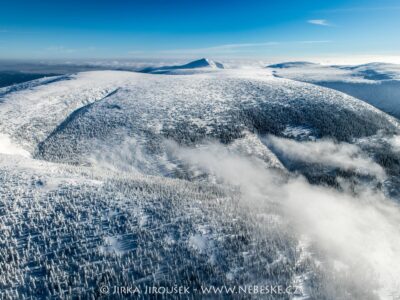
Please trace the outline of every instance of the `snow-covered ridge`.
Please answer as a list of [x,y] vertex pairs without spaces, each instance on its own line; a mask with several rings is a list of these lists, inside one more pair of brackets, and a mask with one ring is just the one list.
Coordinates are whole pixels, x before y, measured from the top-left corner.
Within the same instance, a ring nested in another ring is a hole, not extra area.
[[400,65],[384,63],[372,63],[352,66],[340,65],[323,65],[316,63],[301,61],[296,62],[285,62],[266,66],[268,68],[273,69],[276,74],[283,77],[310,82],[335,81],[358,82],[368,82],[373,83],[374,81],[391,80],[400,80]]
[[333,66],[302,62],[290,62],[278,64],[268,66],[275,76],[291,79],[304,82],[308,82],[338,90],[360,99],[400,119],[400,65],[384,63],[374,63],[352,66]]
[[[358,100],[330,90],[303,83],[273,77],[261,70],[226,70],[221,69],[217,72],[195,74],[188,76],[157,76],[150,74],[116,71],[99,71],[78,73],[65,79],[42,85],[34,86],[7,94],[1,98],[0,111],[0,130],[22,144],[28,150],[32,152],[38,144],[53,136],[61,133],[59,126],[64,122],[63,132],[82,112],[71,119],[67,118],[81,108],[87,106],[85,115],[97,113],[91,120],[96,123],[105,118],[122,118],[136,130],[145,130],[144,126],[161,129],[161,133],[171,135],[180,125],[187,130],[193,127],[199,129],[202,135],[221,136],[220,128],[221,121],[230,123],[235,128],[228,136],[240,135],[241,130],[254,130],[252,123],[256,120],[247,116],[242,119],[241,114],[270,114],[270,118],[277,118],[281,107],[293,110],[293,115],[289,119],[295,118],[295,110],[317,105],[314,109],[332,119],[332,107],[336,107],[339,115],[335,119],[338,124],[344,121],[339,116],[343,109],[354,115],[353,124],[357,119],[361,126],[348,129],[355,134],[364,134],[369,131],[373,132],[382,126],[374,125],[374,118],[382,119],[387,128],[396,128],[396,124],[387,116]],[[302,122],[308,124],[289,124],[277,119],[277,125],[260,125],[271,122],[264,118],[256,125],[260,131],[276,132],[282,125],[282,130],[288,126],[321,126],[316,123],[315,111],[309,114],[304,113]],[[346,134],[337,132],[332,128],[325,132],[342,140]],[[365,113],[371,117],[357,117]],[[262,107],[270,107],[264,112]],[[284,119],[291,115],[285,113]],[[75,140],[82,132],[74,136]],[[119,124],[116,119],[112,124]],[[100,123],[95,126],[104,127]],[[104,115],[105,110],[110,113]],[[273,115],[275,110],[278,114]]]

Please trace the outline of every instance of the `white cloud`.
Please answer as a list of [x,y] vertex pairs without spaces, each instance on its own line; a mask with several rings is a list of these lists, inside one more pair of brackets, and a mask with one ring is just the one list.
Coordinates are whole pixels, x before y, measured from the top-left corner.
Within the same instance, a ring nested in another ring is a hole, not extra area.
[[[175,145],[175,152],[179,158],[190,164],[198,167],[214,175],[223,182],[239,187],[242,204],[252,210],[258,215],[271,216],[271,220],[278,220],[278,225],[274,225],[272,221],[268,223],[269,229],[273,226],[284,226],[285,222],[290,223],[289,228],[293,228],[295,236],[303,237],[310,241],[312,249],[318,249],[323,259],[322,270],[326,264],[329,273],[331,263],[344,266],[346,276],[354,278],[354,282],[359,288],[377,286],[382,299],[386,299],[390,293],[397,290],[400,273],[400,259],[398,255],[400,248],[400,233],[398,229],[400,225],[399,206],[386,199],[384,195],[365,188],[358,195],[345,191],[341,192],[331,188],[311,185],[303,177],[296,176],[286,179],[280,173],[266,167],[254,158],[246,157],[228,151],[226,146],[218,144],[210,144],[199,148],[183,148]],[[342,153],[346,150],[337,150]]]
[[8,135],[0,134],[0,153],[10,155],[17,155],[26,157],[30,157],[30,153],[12,142],[12,141]]
[[330,40],[306,40],[302,41],[299,41],[294,43],[305,44],[317,44],[332,43],[332,41]]
[[312,141],[300,142],[290,139],[280,138],[273,136],[268,136],[265,140],[267,144],[271,146],[285,156],[291,159],[306,162],[319,164],[339,168],[343,170],[353,171],[362,174],[375,176],[381,179],[385,177],[385,173],[382,167],[366,155],[362,151],[358,146],[346,143],[338,143],[328,140]]
[[398,152],[400,152],[400,136],[394,136],[388,140],[393,150],[393,151]]
[[[398,254],[400,250],[400,208],[382,194],[367,187],[351,191],[345,189],[341,191],[329,187],[311,185],[302,177],[274,168],[256,155],[250,155],[258,144],[251,144],[246,138],[241,145],[254,148],[249,149],[216,143],[204,144],[195,148],[183,147],[171,141],[166,141],[165,146],[174,166],[183,165],[199,174],[210,174],[210,182],[221,183],[225,186],[238,188],[233,189],[241,206],[258,216],[265,218],[266,230],[276,230],[281,234],[288,232],[303,242],[303,238],[309,241],[310,253],[321,265],[321,272],[332,272],[330,266],[334,263],[344,267],[335,276],[342,276],[347,284],[348,278],[352,278],[352,283],[361,289],[378,287],[383,299],[398,288],[398,279],[400,275],[400,258]],[[358,147],[348,144],[325,141],[314,143],[299,143],[291,144],[283,139],[276,139],[274,144],[283,143],[286,152],[295,147],[292,154],[306,161],[339,165],[345,168],[365,168],[374,172],[377,167],[373,161],[363,155]],[[148,172],[146,161],[153,167],[158,163],[149,157],[144,157],[140,145],[136,140],[131,140],[113,150],[118,152],[105,155],[103,149],[98,150],[103,154],[94,161],[101,164],[104,159],[118,170]],[[199,252],[207,246],[207,240],[192,236],[188,243]],[[261,219],[256,219],[261,229],[264,224]],[[332,279],[327,275],[327,281]],[[334,293],[331,298],[337,298]]]
[[309,23],[314,25],[325,26],[331,26],[331,25],[327,20],[323,19],[311,19],[307,21]]
[[354,7],[340,8],[332,9],[320,10],[317,12],[322,13],[349,13],[360,12],[371,11],[375,11],[396,10],[400,10],[400,6],[377,6],[373,7]]
[[[301,40],[299,41],[279,41],[281,42],[274,41],[254,43],[239,43],[225,44],[207,47],[192,48],[170,49],[150,51],[152,55],[195,55],[199,56],[206,55],[224,55],[246,53],[258,52],[269,49],[273,47],[275,50],[277,46],[290,47],[294,44],[300,45],[313,44],[321,44],[330,43],[333,41],[327,40]],[[136,50],[128,51],[128,54],[133,55],[144,55],[149,54],[149,51]]]

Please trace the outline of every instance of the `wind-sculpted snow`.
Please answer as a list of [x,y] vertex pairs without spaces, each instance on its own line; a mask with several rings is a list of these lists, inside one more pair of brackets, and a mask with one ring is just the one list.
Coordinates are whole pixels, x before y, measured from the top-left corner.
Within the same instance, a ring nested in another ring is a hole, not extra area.
[[[170,298],[190,298],[335,299],[389,299],[390,294],[396,295],[399,279],[400,224],[398,204],[400,181],[399,123],[394,118],[355,98],[327,88],[275,77],[267,70],[214,70],[213,72],[181,75],[168,75],[110,71],[87,72],[56,79],[52,82],[34,81],[3,94],[0,100],[0,298],[11,299],[23,298],[86,299],[108,298],[101,291],[101,287],[148,286],[189,286],[191,295],[174,295]],[[203,295],[198,290],[210,286],[295,286],[296,294]],[[137,298],[148,299],[148,295],[140,294]]]

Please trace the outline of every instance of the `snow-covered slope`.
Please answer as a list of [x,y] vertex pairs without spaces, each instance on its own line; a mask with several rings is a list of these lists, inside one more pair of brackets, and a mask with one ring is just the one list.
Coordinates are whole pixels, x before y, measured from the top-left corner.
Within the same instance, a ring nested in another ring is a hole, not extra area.
[[88,72],[77,75],[65,76],[36,80],[34,81],[0,89],[0,131],[9,134],[23,143],[28,150],[33,150],[32,146],[46,138],[70,113],[79,108],[101,99],[114,92],[125,82],[135,76],[135,73],[127,72],[119,72],[117,77],[111,72],[103,72],[100,76],[96,76],[96,72],[92,73]]
[[384,300],[397,284],[400,243],[398,208],[394,202],[399,188],[400,154],[396,145],[400,130],[398,121],[368,104],[343,93],[311,84],[275,77],[266,69],[229,70],[216,68],[211,72],[175,76],[115,71],[97,71],[34,81],[0,90],[0,297],[99,298],[102,286],[159,286],[184,285],[190,287],[193,298],[205,296],[194,290],[203,286],[276,285],[296,287],[296,294],[273,295],[271,299],[376,299],[378,293]]
[[[2,99],[0,115],[0,129],[31,150],[40,146],[44,150],[50,141],[62,135],[73,134],[74,138],[61,138],[66,143],[75,143],[82,138],[82,143],[94,138],[106,138],[115,131],[128,130],[133,134],[151,134],[193,142],[206,136],[215,137],[225,142],[242,135],[243,130],[280,134],[288,125],[295,126],[307,125],[315,130],[317,135],[334,137],[341,141],[372,134],[382,129],[390,131],[397,130],[398,124],[393,119],[364,103],[341,93],[307,84],[272,77],[267,72],[250,70],[227,70],[215,73],[186,76],[162,76],[129,72],[103,71],[81,73],[56,82],[6,94]],[[67,144],[63,150],[68,151]]]
[[335,89],[360,99],[400,119],[400,65],[383,63],[372,63],[363,65],[351,66],[330,66],[301,62],[289,62],[268,66],[276,76],[282,77],[304,82],[308,82]]

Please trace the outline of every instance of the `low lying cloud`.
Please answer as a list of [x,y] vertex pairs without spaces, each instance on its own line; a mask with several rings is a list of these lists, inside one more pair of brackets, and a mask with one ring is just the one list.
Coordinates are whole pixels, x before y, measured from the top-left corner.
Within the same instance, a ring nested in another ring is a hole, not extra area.
[[393,150],[393,151],[398,152],[400,152],[400,136],[394,136],[388,140]]
[[147,153],[143,144],[140,140],[130,137],[122,137],[121,142],[114,141],[108,144],[101,141],[95,141],[93,147],[95,150],[89,155],[88,160],[91,164],[103,169],[104,170],[108,170],[116,172],[124,172],[137,174],[142,173],[152,175],[158,175],[161,171],[158,164],[157,155]]
[[339,168],[343,170],[350,171],[365,175],[371,175],[381,179],[385,178],[385,172],[383,168],[364,153],[358,146],[346,143],[336,143],[330,140],[306,141],[301,142],[289,139],[274,137],[276,136],[268,136],[265,140],[266,144],[284,156],[292,160],[318,164],[331,167]]
[[13,155],[17,155],[26,157],[30,157],[30,153],[14,143],[12,141],[8,135],[0,134],[0,153],[4,154]]
[[[140,140],[127,138],[123,143],[109,149],[99,149],[94,158],[94,162],[109,169],[160,175],[161,170],[171,170],[182,167],[191,169],[207,175],[207,181],[234,188],[242,206],[247,208],[256,216],[263,216],[260,226],[265,222],[266,232],[276,230],[278,235],[282,236],[286,233],[296,238],[303,248],[307,256],[319,264],[322,273],[326,272],[326,286],[347,287],[351,277],[351,285],[362,291],[374,289],[382,299],[388,298],[391,292],[397,292],[400,285],[400,207],[380,192],[366,186],[353,192],[310,184],[306,179],[299,175],[291,174],[282,168],[278,168],[258,155],[249,155],[258,149],[244,149],[212,142],[193,147],[181,146],[172,141],[165,141],[161,146],[164,150],[156,156],[147,153]],[[292,157],[310,163],[319,163],[380,175],[384,171],[369,158],[356,146],[344,143],[335,143],[331,141],[300,142],[269,136],[266,143]],[[207,246],[202,238],[195,236],[189,241],[191,246],[201,252]],[[245,140],[248,147],[263,146],[262,142],[252,144]],[[336,291],[332,291],[332,298],[336,297]]]
[[[353,279],[360,288],[375,285],[382,298],[387,298],[391,292],[395,292],[399,285],[400,269],[400,208],[389,200],[382,194],[365,188],[357,195],[325,187],[312,185],[300,176],[292,176],[272,170],[256,159],[230,152],[226,146],[216,143],[212,143],[196,148],[185,148],[170,143],[171,150],[181,159],[190,165],[194,165],[215,176],[222,181],[240,188],[242,202],[257,214],[274,214],[292,224],[297,238],[305,237],[311,241],[312,248],[323,254],[317,260],[322,259],[326,266],[332,265],[341,266],[341,273]],[[359,154],[359,150],[348,145],[339,145],[326,141],[312,145],[299,143],[291,144],[276,138],[275,142],[286,148],[300,148],[292,150],[292,154],[315,161],[325,161],[341,165],[339,158],[347,160]],[[368,160],[353,159],[349,166],[353,168],[364,167]],[[370,281],[365,282],[364,274],[371,274]],[[330,155],[337,156],[332,160],[328,160]],[[348,168],[348,162],[344,162],[343,166]],[[327,267],[329,272],[335,271]],[[301,156],[303,152],[308,154]]]

